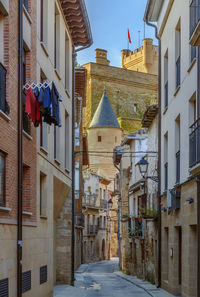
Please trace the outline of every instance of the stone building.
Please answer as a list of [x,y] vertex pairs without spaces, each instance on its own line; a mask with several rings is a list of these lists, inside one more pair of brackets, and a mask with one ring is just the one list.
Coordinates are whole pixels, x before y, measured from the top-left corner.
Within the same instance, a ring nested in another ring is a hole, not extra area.
[[86,99],[86,73],[85,69],[81,67],[77,67],[75,71],[75,84],[76,108],[75,131],[75,144],[76,150],[75,148],[76,153],[75,162],[75,265],[74,263],[75,271],[83,262],[83,238],[84,220],[84,216],[82,213],[82,199],[84,194],[83,189],[83,168],[89,165],[89,162],[87,150],[87,143],[86,139],[83,134],[82,124],[83,114],[83,108],[85,107]]
[[161,197],[162,210],[161,215],[161,233],[162,237],[161,244],[161,286],[173,294],[186,297],[200,296],[199,246],[199,171],[199,76],[199,51],[193,46],[198,44],[197,41],[199,37],[199,24],[196,17],[199,11],[198,1],[180,1],[182,0],[170,1],[162,1],[148,1],[145,14],[145,20],[157,23],[158,33],[160,38],[161,64],[161,95],[159,104],[159,108],[161,131],[160,137],[161,147],[159,152],[161,160],[160,166],[161,184],[161,190],[159,194]]
[[[114,149],[114,165],[119,166],[118,183],[118,190],[120,193],[120,215],[121,219],[120,224],[120,268],[128,274],[136,275],[139,277],[155,283],[157,279],[157,221],[155,220],[157,217],[157,174],[156,170],[157,166],[157,121],[156,117],[157,113],[157,105],[153,105],[147,109],[144,115],[143,121],[143,127],[148,129],[139,130],[126,136],[121,145]],[[145,157],[149,165],[146,173],[143,177],[139,170],[139,161]]]
[[110,183],[110,181],[100,176],[93,172],[89,168],[83,172],[83,176],[84,182],[83,181],[84,191],[84,195],[82,203],[82,211],[84,215],[85,221],[84,229],[83,234],[83,257],[84,263],[89,263],[97,261],[104,260],[108,258],[107,252],[109,243],[107,240],[107,234],[108,230],[107,226],[108,204],[108,186]]
[[[107,50],[96,49],[96,59],[95,63],[90,63],[83,65],[87,71],[87,79],[86,108],[84,114],[84,129],[89,127],[100,100],[104,87],[106,87],[106,91],[115,114],[121,127],[126,131],[131,132],[141,128],[141,120],[144,112],[149,105],[157,99],[157,62],[158,56],[157,47],[152,45],[152,39],[145,39],[141,48],[135,51],[138,52],[134,54],[127,50],[122,50],[122,67],[124,68],[110,66],[107,56]],[[130,59],[135,66],[131,67],[127,61]]]
[[[62,99],[61,108],[61,117],[62,127],[60,128],[44,124],[36,129],[23,111],[23,178],[22,190],[23,194],[22,209],[23,222],[22,267],[22,289],[26,296],[36,297],[53,296],[53,286],[57,283],[72,283],[71,254],[72,214],[71,185],[71,154],[72,100],[73,96],[72,87],[72,74],[73,70],[72,53],[74,47],[91,44],[91,36],[88,19],[83,0],[71,1],[53,0],[35,1],[29,0],[23,2],[23,83],[32,82],[36,83],[53,80]],[[17,228],[18,202],[17,198],[18,180],[17,158],[18,148],[17,138],[18,134],[17,117],[18,103],[18,15],[19,1],[2,1],[0,3],[0,124],[0,252],[0,295],[12,297],[17,296],[17,255]],[[85,30],[81,30],[78,38],[76,34],[80,26],[84,26]],[[78,11],[82,19],[78,21],[74,14]],[[23,90],[23,102],[25,102],[25,91]]]

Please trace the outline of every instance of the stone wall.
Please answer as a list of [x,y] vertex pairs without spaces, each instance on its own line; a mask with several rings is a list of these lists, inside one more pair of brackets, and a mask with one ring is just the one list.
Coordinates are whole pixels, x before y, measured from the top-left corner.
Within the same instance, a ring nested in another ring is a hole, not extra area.
[[[156,100],[157,96],[157,75],[154,75],[115,67],[94,63],[90,63],[83,66],[87,69],[87,85],[86,106],[84,116],[84,127],[88,128],[94,114],[101,98],[105,86],[106,88],[107,95],[117,118],[118,117],[127,118],[141,119],[146,108],[151,104],[152,100]],[[127,125],[130,133],[135,129],[134,124],[130,125],[129,119]],[[134,108],[134,103],[137,106]]]

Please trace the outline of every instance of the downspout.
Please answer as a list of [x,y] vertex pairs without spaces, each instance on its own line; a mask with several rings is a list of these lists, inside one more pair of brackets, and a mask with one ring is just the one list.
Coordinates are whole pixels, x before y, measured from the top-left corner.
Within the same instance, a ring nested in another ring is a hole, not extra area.
[[161,287],[161,41],[158,35],[158,30],[156,25],[149,22],[149,18],[148,17],[150,9],[150,5],[152,1],[150,0],[148,4],[148,9],[146,14],[145,19],[144,19],[147,25],[153,27],[155,30],[155,36],[157,39],[159,43],[159,49],[158,70],[158,119],[158,192],[157,196],[158,200],[158,283],[157,287]]
[[[119,181],[119,190],[120,194],[117,196],[119,197],[118,200],[118,248],[119,264],[119,269],[121,269],[121,253],[120,246],[121,248],[120,241],[120,226],[121,210],[121,188],[120,179]],[[115,160],[113,160],[114,166],[118,171],[121,177],[121,171],[120,169],[116,164]]]
[[[200,176],[197,176],[197,248],[197,261],[198,265],[197,270],[197,296],[200,297],[200,214],[199,216],[200,210]],[[197,83],[198,109],[198,118],[200,115],[200,71],[200,47],[198,47],[197,54]]]
[[71,284],[73,287],[74,283],[74,277],[75,269],[74,265],[75,259],[75,64],[77,52],[78,52],[85,49],[90,47],[93,42],[91,37],[89,44],[85,46],[83,46],[75,50],[74,46],[73,48],[72,57],[72,225],[71,246]]
[[23,0],[18,0],[18,14],[18,205],[17,228],[17,297],[22,297],[22,164],[23,160],[22,149],[23,151],[22,142],[22,100],[23,78],[23,69],[22,65],[23,51]]

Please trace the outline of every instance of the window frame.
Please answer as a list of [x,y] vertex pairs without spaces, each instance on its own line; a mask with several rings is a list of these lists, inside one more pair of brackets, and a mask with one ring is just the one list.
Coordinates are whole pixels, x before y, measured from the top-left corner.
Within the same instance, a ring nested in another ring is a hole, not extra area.
[[4,160],[3,176],[4,177],[3,184],[3,197],[2,201],[0,198],[0,205],[1,207],[5,207],[6,203],[6,157],[8,155],[4,152],[0,150],[0,156],[3,156]]
[[[0,110],[5,113],[6,113],[6,103],[7,105],[6,98],[6,80],[7,70],[1,62],[0,63],[0,70],[3,72],[4,71],[3,75],[2,73],[3,79],[4,81],[3,80],[2,86],[4,82],[5,90],[4,88],[4,95],[2,91],[2,95],[1,96],[1,91],[0,93]],[[1,106],[4,105],[4,108],[2,107]],[[3,88],[2,89],[3,91]],[[1,97],[2,96],[2,99]]]

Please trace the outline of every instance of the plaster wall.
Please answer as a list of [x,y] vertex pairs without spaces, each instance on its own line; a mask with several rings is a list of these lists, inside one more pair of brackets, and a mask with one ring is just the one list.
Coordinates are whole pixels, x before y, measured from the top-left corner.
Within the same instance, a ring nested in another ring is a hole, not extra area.
[[[168,187],[169,189],[173,188],[176,182],[176,162],[175,153],[176,155],[175,146],[175,120],[180,114],[180,160],[181,168],[180,183],[186,181],[189,175],[189,135],[190,131],[189,127],[191,123],[189,117],[190,103],[189,101],[197,89],[197,66],[195,62],[192,68],[190,69],[191,64],[189,38],[189,3],[179,0],[173,2],[173,5],[171,11],[168,17],[166,25],[162,35],[161,57],[162,79],[161,83],[162,85],[161,103],[162,121],[161,125],[162,129],[161,134],[161,161],[162,165],[161,178],[162,183],[161,185],[162,193],[164,190],[164,136],[168,131],[168,169],[169,173],[168,178]],[[175,29],[179,20],[180,18],[181,30],[181,76],[180,89],[176,90],[175,53]],[[169,100],[168,109],[165,111],[164,102],[164,57],[167,50],[168,50],[168,74],[169,72],[168,81],[169,91],[168,96]]]

